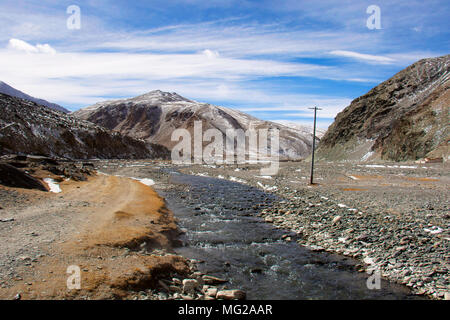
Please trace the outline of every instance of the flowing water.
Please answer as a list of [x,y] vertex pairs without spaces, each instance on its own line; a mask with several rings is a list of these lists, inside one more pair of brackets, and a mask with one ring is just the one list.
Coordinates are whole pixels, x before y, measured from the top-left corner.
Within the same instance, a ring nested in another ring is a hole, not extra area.
[[179,226],[187,232],[181,238],[185,245],[176,249],[177,253],[191,259],[201,260],[198,269],[205,273],[228,279],[227,287],[231,289],[241,289],[245,291],[248,299],[414,299],[407,287],[381,280],[381,289],[368,290],[366,282],[369,275],[355,271],[356,260],[323,252],[313,252],[294,242],[286,242],[280,238],[289,231],[278,229],[256,216],[262,209],[276,199],[276,196],[246,185],[219,179],[171,173],[171,183],[186,186],[185,191],[161,191],[171,209],[179,220]]

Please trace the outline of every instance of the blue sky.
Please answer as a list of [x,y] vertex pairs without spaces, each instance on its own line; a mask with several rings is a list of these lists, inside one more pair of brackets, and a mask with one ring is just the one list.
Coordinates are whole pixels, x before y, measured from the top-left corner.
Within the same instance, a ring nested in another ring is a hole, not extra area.
[[[307,108],[316,105],[321,107],[319,126],[325,128],[332,122],[334,117],[354,99],[419,59],[444,55],[450,52],[450,0],[369,1],[302,1],[298,0],[278,1],[221,1],[215,0],[115,1],[93,0],[87,1],[63,0],[33,1],[1,0],[0,8],[0,79],[26,93],[58,103],[74,110],[103,100],[135,96],[156,89],[178,93],[188,98],[238,109],[263,119],[311,124],[311,111]],[[68,5],[78,5],[81,10],[81,30],[70,30],[65,25],[70,15],[66,12]],[[380,7],[381,29],[370,30],[365,23],[370,16],[366,11],[371,4]]]

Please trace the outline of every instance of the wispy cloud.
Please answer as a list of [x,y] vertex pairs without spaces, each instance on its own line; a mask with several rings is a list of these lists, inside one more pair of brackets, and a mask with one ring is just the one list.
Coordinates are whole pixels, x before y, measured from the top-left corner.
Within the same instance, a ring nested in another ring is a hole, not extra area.
[[53,55],[56,54],[56,50],[52,48],[49,44],[40,44],[32,45],[26,42],[19,39],[10,39],[8,44],[8,48],[22,52],[31,53],[40,53],[49,54]]
[[396,62],[396,60],[385,56],[381,56],[368,54],[364,54],[356,52],[351,51],[339,50],[335,50],[330,52],[330,54],[343,57],[366,61],[374,63],[387,64],[391,64],[395,62]]
[[[157,0],[149,2],[137,1],[131,5],[125,1],[106,2],[98,0],[77,1],[82,11],[82,29],[76,31],[66,30],[66,5],[71,4],[57,0],[37,1],[5,0],[0,3],[0,64],[2,80],[30,94],[73,107],[79,107],[105,99],[138,95],[153,89],[176,91],[189,98],[235,107],[258,116],[268,118],[280,117],[298,119],[305,115],[301,110],[312,105],[324,106],[323,117],[332,118],[355,98],[416,60],[449,53],[448,20],[444,13],[449,6],[448,1],[430,0],[426,2],[417,0],[392,2],[380,0],[383,30],[370,31],[365,27],[367,3],[347,0],[337,1],[310,1],[288,0],[273,5],[273,1],[205,1]],[[420,33],[413,29],[420,25]]]

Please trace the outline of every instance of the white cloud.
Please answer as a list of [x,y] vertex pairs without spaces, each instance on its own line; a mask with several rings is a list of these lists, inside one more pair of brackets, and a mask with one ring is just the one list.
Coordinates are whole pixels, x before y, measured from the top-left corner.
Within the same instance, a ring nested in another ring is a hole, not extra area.
[[48,44],[40,45],[42,44],[37,44],[36,46],[37,50],[41,53],[51,54],[52,55],[56,54],[56,50],[53,48]]
[[34,53],[41,53],[53,55],[56,54],[56,50],[52,48],[49,44],[38,44],[34,46],[22,40],[18,39],[10,39],[8,44],[8,48],[14,50],[21,52],[26,52],[27,54]]
[[356,59],[365,61],[373,63],[388,64],[390,64],[396,62],[396,60],[392,58],[384,56],[375,55],[358,53],[358,52],[349,51],[341,50],[335,50],[330,52],[330,54],[334,55],[339,56]]
[[221,55],[219,53],[218,51],[206,49],[207,50],[203,50],[202,52],[206,57],[210,59],[217,58]]

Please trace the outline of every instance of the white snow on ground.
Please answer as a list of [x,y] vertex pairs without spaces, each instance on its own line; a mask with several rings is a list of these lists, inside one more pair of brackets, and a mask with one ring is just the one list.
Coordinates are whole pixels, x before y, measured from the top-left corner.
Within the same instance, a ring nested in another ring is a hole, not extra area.
[[359,179],[355,177],[350,175],[351,176],[347,176],[350,178],[354,180],[359,180]]
[[278,190],[278,187],[276,186],[264,185],[260,182],[257,182],[258,186],[259,186],[265,190],[266,191],[274,191]]
[[384,168],[387,166],[381,165],[364,165],[364,167],[371,168]]
[[204,172],[206,173],[196,173],[196,174],[191,171],[191,175],[201,176],[204,177],[208,177],[209,176],[208,173]]
[[130,177],[131,179],[136,180],[140,182],[145,185],[150,186],[154,185],[155,184],[154,180],[153,180],[149,178],[138,178]]
[[344,204],[339,204],[337,205],[341,208],[347,208],[349,207]]
[[231,181],[245,184],[247,183],[246,181],[235,177],[230,176],[229,179]]
[[329,198],[323,196],[319,197],[324,200],[329,200]]
[[[415,169],[419,168],[417,166],[399,165],[381,165],[373,164],[371,165],[358,165],[359,167],[376,168],[392,168],[409,169]],[[424,168],[426,167],[421,167]]]
[[272,179],[272,177],[270,176],[255,176],[258,178],[268,179]]
[[50,178],[43,178],[44,182],[49,186],[50,190],[50,192],[57,193],[61,193],[62,191],[60,187],[56,182],[56,181]]
[[364,155],[361,159],[363,161],[365,161],[371,157],[374,153],[373,151],[370,151]]
[[225,179],[225,177],[221,175],[218,175],[217,178],[220,179]]

